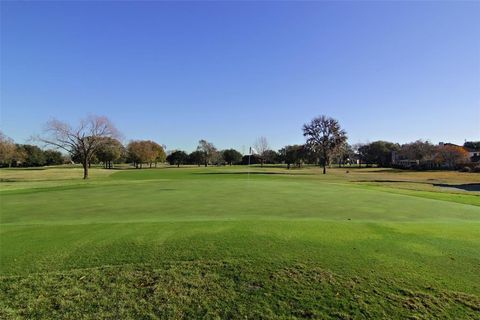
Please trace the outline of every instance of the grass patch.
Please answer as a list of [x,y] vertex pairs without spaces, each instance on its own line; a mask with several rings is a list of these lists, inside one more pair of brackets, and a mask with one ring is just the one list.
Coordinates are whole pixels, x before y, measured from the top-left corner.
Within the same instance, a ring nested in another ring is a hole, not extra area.
[[144,265],[108,267],[75,270],[64,273],[38,274],[19,279],[14,277],[1,279],[3,317],[42,318],[133,318],[137,319],[160,318],[166,319],[199,318],[243,319],[247,318],[264,319],[299,318],[332,319],[365,319],[380,318],[399,319],[420,317],[425,319],[438,318],[475,318],[480,310],[480,300],[478,296],[439,290],[429,287],[413,290],[403,287],[392,279],[384,279],[361,276],[350,278],[338,275],[320,268],[303,264],[286,265],[242,263],[228,261],[206,262],[196,261],[164,264],[159,269]]

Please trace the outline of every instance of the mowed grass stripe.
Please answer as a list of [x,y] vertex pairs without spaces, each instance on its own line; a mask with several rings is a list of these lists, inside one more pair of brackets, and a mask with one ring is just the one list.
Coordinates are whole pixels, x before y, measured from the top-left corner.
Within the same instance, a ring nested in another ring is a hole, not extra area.
[[307,181],[302,181],[253,179],[249,181],[223,179],[210,181],[198,180],[147,181],[142,183],[124,184],[92,185],[86,188],[59,190],[46,190],[25,195],[21,193],[2,195],[1,208],[2,212],[1,221],[4,225],[10,224],[79,223],[108,222],[209,220],[250,219],[254,217],[261,219],[325,219],[344,220],[348,219],[373,221],[380,220],[406,221],[425,220],[449,220],[453,219],[478,220],[480,208],[456,203],[392,193],[354,186]]
[[[227,259],[277,263],[294,262],[310,263],[341,274],[353,275],[373,272],[379,276],[412,277],[424,283],[448,283],[451,289],[461,289],[479,293],[480,275],[477,271],[480,259],[477,255],[480,235],[480,223],[467,228],[461,224],[424,224],[422,229],[410,223],[387,223],[383,224],[316,221],[244,221],[218,222],[206,221],[200,222],[73,225],[69,226],[15,226],[5,227],[2,233],[2,274],[8,275],[69,270],[79,268],[98,267],[104,265],[139,264],[156,265],[170,261],[218,261]],[[472,233],[471,239],[463,239],[464,232]]]

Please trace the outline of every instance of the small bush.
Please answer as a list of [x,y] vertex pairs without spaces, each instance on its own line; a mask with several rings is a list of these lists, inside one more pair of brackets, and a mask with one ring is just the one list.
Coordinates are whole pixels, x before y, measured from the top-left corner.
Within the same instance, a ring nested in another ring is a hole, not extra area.
[[458,171],[463,172],[472,172],[472,169],[469,167],[466,166],[462,168]]

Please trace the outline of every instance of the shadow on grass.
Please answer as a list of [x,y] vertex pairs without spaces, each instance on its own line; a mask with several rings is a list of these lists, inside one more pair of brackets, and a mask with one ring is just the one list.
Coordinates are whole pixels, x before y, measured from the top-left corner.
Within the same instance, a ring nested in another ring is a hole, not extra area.
[[247,174],[254,175],[283,175],[287,173],[288,172],[283,173],[279,172],[235,172],[195,172],[191,174],[200,175],[249,175]]
[[382,172],[397,173],[406,172],[409,170],[405,170],[390,168],[382,168],[362,167],[351,167],[345,166],[347,167],[342,167],[339,169],[350,169],[355,171],[358,172],[364,171],[364,173],[371,173]]
[[384,183],[425,183],[423,182],[408,181],[398,180],[357,180],[353,182],[367,182]]

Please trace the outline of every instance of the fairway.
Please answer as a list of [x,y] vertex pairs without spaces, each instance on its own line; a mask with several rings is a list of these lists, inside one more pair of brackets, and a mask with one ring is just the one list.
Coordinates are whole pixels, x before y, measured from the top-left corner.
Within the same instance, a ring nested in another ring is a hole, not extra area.
[[480,193],[438,187],[433,184],[478,184],[480,174],[470,173],[415,172],[374,169],[334,169],[325,175],[317,168],[288,170],[278,167],[252,168],[233,166],[113,170],[93,169],[91,181],[81,181],[79,169],[57,168],[38,170],[0,170],[1,190],[0,318],[112,318],[234,318],[403,319],[409,317],[422,318],[478,319],[480,312]]

